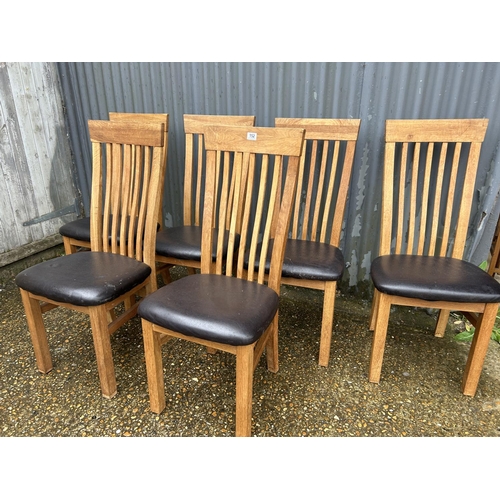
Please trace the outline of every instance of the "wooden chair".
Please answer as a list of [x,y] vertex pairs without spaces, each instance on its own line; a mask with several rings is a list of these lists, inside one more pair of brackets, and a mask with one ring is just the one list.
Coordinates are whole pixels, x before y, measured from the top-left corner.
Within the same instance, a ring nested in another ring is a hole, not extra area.
[[385,341],[391,305],[399,305],[441,309],[435,332],[436,336],[444,336],[450,310],[467,311],[478,315],[477,329],[469,353],[462,384],[463,393],[470,396],[475,394],[500,300],[500,284],[477,266],[462,260],[466,239],[480,151],[488,123],[486,119],[444,120],[387,120],[386,126],[380,255],[372,262],[371,275],[375,289],[370,324],[370,329],[374,330],[369,372],[369,381],[379,383]]
[[292,216],[291,235],[286,247],[282,275],[282,284],[320,290],[324,291],[319,360],[320,366],[328,366],[333,325],[334,305],[337,283],[342,276],[345,266],[343,254],[339,247],[344,216],[350,181],[355,150],[360,124],[360,119],[320,119],[276,118],[275,123],[276,127],[296,127],[305,129],[305,140],[300,163],[298,183]]
[[109,336],[136,314],[140,298],[156,289],[156,281],[153,277],[155,237],[157,230],[157,216],[162,196],[165,171],[164,152],[165,131],[163,123],[126,123],[103,121],[89,121],[88,125],[92,147],[92,184],[90,225],[91,233],[91,251],[73,253],[38,264],[18,274],[15,280],[21,292],[38,367],[43,374],[52,370],[52,362],[42,314],[59,306],[89,314],[96,355],[98,372],[103,396],[110,398],[116,394],[116,380]]
[[[251,431],[252,386],[253,372],[265,348],[268,369],[273,372],[278,371],[277,328],[281,270],[304,130],[254,127],[226,127],[210,126],[205,129],[207,164],[202,230],[201,271],[170,283],[145,299],[138,308],[142,323],[151,411],[160,413],[166,407],[161,345],[172,337],[182,339],[236,355],[236,436],[249,436]],[[269,279],[265,285],[264,264],[268,241],[272,236],[274,240]],[[214,227],[225,228],[228,216],[230,221],[226,260],[223,253],[223,230],[213,241]],[[259,256],[255,251],[261,238],[265,249]],[[235,237],[239,218],[241,220],[240,237]],[[220,170],[216,175],[218,158],[222,158]],[[246,270],[244,264],[247,251],[249,256]],[[287,163],[286,173],[281,172],[286,159]],[[216,198],[221,198],[219,205],[212,202]],[[231,172],[233,172],[234,188],[230,189],[232,183]],[[213,260],[214,241],[216,250]],[[284,186],[280,197],[280,186]],[[240,203],[240,195],[245,203]]]
[[[256,116],[219,115],[197,115],[185,114],[184,118],[185,140],[185,163],[183,213],[183,225],[166,228],[158,232],[156,247],[156,259],[159,264],[167,267],[178,266],[184,266],[188,268],[188,273],[193,274],[201,265],[201,226],[203,201],[202,196],[204,187],[205,167],[205,157],[203,133],[206,127],[212,125],[245,126],[254,126]],[[163,273],[165,280],[170,282],[170,276]]]
[[[91,249],[90,238],[90,217],[84,217],[65,224],[58,230],[63,238],[64,249],[67,255],[74,253],[80,248]],[[168,114],[130,113],[109,112],[109,120],[127,123],[135,122],[142,123],[164,123],[165,136],[163,150],[163,161],[165,169],[167,156],[168,142]],[[160,203],[158,218],[159,229],[163,226],[162,221],[162,207]]]

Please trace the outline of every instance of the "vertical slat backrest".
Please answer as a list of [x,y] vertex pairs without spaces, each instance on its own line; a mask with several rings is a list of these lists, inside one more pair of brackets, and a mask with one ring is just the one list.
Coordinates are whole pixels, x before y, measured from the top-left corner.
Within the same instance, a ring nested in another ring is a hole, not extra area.
[[[303,129],[248,127],[228,127],[212,126],[205,129],[205,142],[207,153],[207,177],[202,232],[201,272],[222,274],[265,283],[265,261],[268,251],[270,238],[274,237],[268,285],[279,293],[279,287],[285,246],[297,176],[299,159],[303,143]],[[212,200],[216,194],[217,158],[226,157],[230,160],[220,172],[221,192],[232,194],[222,196],[218,211]],[[215,220],[218,233],[216,260],[212,263],[212,229]],[[228,226],[228,244],[227,259],[222,259],[223,230]],[[229,189],[233,181],[235,189]],[[275,216],[276,209],[279,214]]]
[[254,126],[255,122],[255,116],[223,115],[202,115],[184,114],[185,149],[184,198],[183,205],[184,225],[200,225],[202,214],[202,196],[205,167],[205,151],[203,134],[206,126],[215,125],[240,126]]
[[295,127],[305,129],[305,141],[300,162],[298,184],[292,217],[291,238],[324,242],[339,247],[342,226],[352,170],[356,143],[358,138],[360,123],[360,119],[326,119],[276,118],[275,123],[276,127]]
[[88,124],[93,156],[91,207],[91,250],[116,253],[134,258],[153,266],[154,262],[158,209],[160,205],[165,169],[164,155],[165,125],[161,123],[118,122],[89,120]]
[[380,255],[385,255],[389,253],[446,256],[462,258],[465,245],[480,151],[488,123],[487,119],[440,119],[434,120],[387,120],[386,126]]
[[[163,147],[162,168],[163,174],[165,174],[168,149],[168,136],[169,116],[168,114],[154,113],[135,113],[113,112],[109,112],[109,117],[110,121],[122,122],[127,123],[133,122],[142,123],[155,123],[164,124],[164,140]],[[158,215],[158,223],[161,229],[163,227],[162,204],[160,203]],[[164,176],[160,181],[162,186],[164,185]]]

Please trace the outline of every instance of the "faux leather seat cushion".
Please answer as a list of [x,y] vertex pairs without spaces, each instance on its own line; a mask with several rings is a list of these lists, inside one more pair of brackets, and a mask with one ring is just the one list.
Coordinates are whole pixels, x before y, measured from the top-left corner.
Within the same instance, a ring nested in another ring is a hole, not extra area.
[[151,273],[151,267],[130,257],[104,252],[92,252],[88,251],[67,255],[46,261],[31,267],[23,271],[16,276],[16,284],[21,288],[38,295],[60,302],[83,306],[99,305],[113,300],[143,282]]
[[[157,233],[156,246],[156,253],[159,255],[185,260],[201,261],[201,246],[202,230],[201,226],[177,226],[179,227],[165,228]],[[213,258],[216,258],[216,250],[218,230],[214,228],[213,235]],[[227,254],[227,246],[229,231],[226,231],[223,249],[223,255]],[[239,236],[236,236],[236,244],[238,246]]]
[[[341,278],[345,267],[344,258],[340,249],[334,246],[329,244],[312,241],[292,239],[288,239],[286,244],[284,260],[282,270],[282,276],[301,279],[306,279],[326,281],[336,281]],[[266,263],[266,271],[268,274],[270,267],[270,259],[272,252],[273,244],[273,240],[270,240],[268,255],[268,259]],[[248,262],[248,258],[246,258],[245,266]],[[260,252],[260,244],[258,250]]]
[[432,301],[447,301],[481,303],[491,303],[500,302],[500,284],[492,277],[477,266],[462,260],[444,257],[401,255],[388,255],[375,258],[371,267],[371,277],[376,288],[383,293]]
[[[90,217],[84,217],[70,222],[65,224],[59,228],[59,233],[64,236],[76,239],[82,241],[90,242]],[[110,231],[111,233],[111,226]],[[118,240],[119,242],[119,235]],[[159,230],[159,224],[158,227]]]
[[59,228],[59,233],[63,236],[70,237],[82,241],[86,241],[90,242],[90,217],[86,217],[84,218],[80,218],[65,224]]
[[257,283],[223,275],[197,274],[185,277],[163,287],[144,299],[139,306],[138,315],[153,323],[188,336],[233,345],[248,345],[258,340],[272,321],[278,309],[279,296],[269,287]]
[[329,244],[319,242],[293,239],[289,239],[286,244],[282,273],[283,276],[304,279],[327,281],[338,281],[342,276],[345,266],[343,254],[339,248]]

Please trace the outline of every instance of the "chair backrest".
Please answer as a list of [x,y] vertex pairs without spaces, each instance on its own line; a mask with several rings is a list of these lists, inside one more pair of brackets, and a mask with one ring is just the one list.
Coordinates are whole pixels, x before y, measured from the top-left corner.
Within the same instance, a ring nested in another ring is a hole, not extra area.
[[[162,161],[163,171],[165,174],[168,148],[168,138],[169,118],[169,114],[153,113],[135,113],[113,112],[109,112],[109,117],[110,121],[124,122],[128,123],[132,122],[145,123],[164,123],[164,135],[163,156]],[[160,202],[158,217],[158,223],[161,229],[163,226],[163,217],[162,206]],[[164,178],[160,180],[162,186],[164,182]]]
[[[304,129],[249,127],[228,127],[212,126],[205,129],[205,145],[207,152],[207,168],[202,237],[201,272],[222,274],[265,283],[265,263],[270,239],[274,236],[268,285],[278,293],[285,246],[303,141]],[[212,264],[212,236],[217,233],[217,244],[216,259]],[[225,231],[220,229],[227,227],[229,232],[226,259],[223,250]],[[212,201],[216,196],[220,201],[217,207]],[[217,232],[211,231],[214,226],[218,228]],[[234,189],[229,188],[234,181]]]
[[488,119],[448,119],[418,120],[386,120],[386,127],[382,211],[380,239],[380,256],[392,253],[403,254],[446,256],[462,259],[465,246],[480,151],[488,123]]
[[202,216],[202,210],[203,202],[202,197],[205,166],[205,154],[203,136],[206,125],[246,126],[254,126],[255,122],[255,116],[223,115],[203,115],[185,114],[184,119],[185,141],[185,161],[184,184],[183,219],[184,225],[200,225]]
[[302,151],[297,188],[291,224],[291,238],[323,242],[339,246],[355,151],[360,125],[360,119],[320,119],[298,118],[275,118],[275,127],[295,127],[305,129],[305,143]]
[[134,258],[154,267],[155,239],[157,228],[157,216],[161,200],[165,170],[164,156],[165,127],[163,123],[153,123],[121,122],[89,120],[88,124],[92,150],[92,184],[90,225],[91,223],[91,250],[116,253]]

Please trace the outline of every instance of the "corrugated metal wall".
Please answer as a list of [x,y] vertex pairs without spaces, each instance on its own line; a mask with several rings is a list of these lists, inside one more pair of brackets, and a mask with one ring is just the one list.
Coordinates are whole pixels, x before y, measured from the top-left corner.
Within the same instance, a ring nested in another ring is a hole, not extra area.
[[0,170],[2,177],[0,181],[0,267],[55,245],[61,241],[58,230],[63,223],[76,218],[80,203],[75,203],[76,193],[73,181],[73,163],[63,107],[56,63],[0,63]]
[[88,209],[90,184],[90,150],[86,128],[87,119],[106,119],[109,111],[138,112],[166,112],[170,114],[168,168],[164,201],[164,216],[167,225],[181,223],[184,135],[182,119],[184,113],[213,114],[255,114],[257,126],[273,126],[275,117],[314,117],[361,118],[361,126],[345,223],[342,246],[349,264],[344,279],[352,286],[368,280],[371,260],[377,255],[384,130],[386,118],[489,118],[490,122],[482,153],[466,257],[477,264],[486,258],[500,208],[497,202],[500,179],[499,151],[500,123],[500,63],[281,63],[58,63],[80,187],[86,213]]

